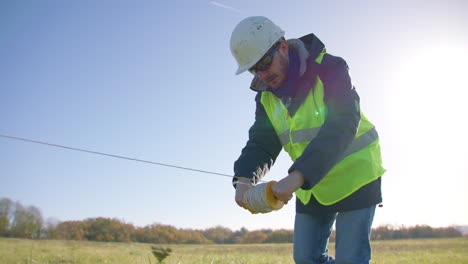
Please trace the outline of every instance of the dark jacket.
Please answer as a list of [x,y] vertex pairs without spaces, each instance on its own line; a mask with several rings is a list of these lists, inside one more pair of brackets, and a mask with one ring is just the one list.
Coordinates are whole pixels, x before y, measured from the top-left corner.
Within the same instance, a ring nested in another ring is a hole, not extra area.
[[[326,49],[324,45],[315,35],[311,34],[296,40],[288,40],[291,52],[298,59],[299,69],[298,80],[295,84],[294,90],[288,94],[279,96],[292,116],[303,102],[318,76],[324,84],[324,101],[327,106],[328,113],[325,121],[316,138],[312,140],[302,154],[290,167],[289,172],[297,170],[303,173],[306,178],[302,189],[309,189],[316,185],[339,161],[340,154],[344,152],[354,138],[357,132],[360,120],[359,103],[359,97],[350,79],[348,67],[344,59],[327,54],[324,56],[321,65],[314,61],[320,53]],[[250,178],[256,184],[268,171],[274,163],[282,148],[275,131],[260,101],[262,91],[272,90],[259,79],[255,77],[252,82],[251,90],[257,91],[255,121],[249,131],[249,139],[239,158],[234,164],[234,170],[235,176]],[[300,213],[318,213],[326,211],[342,211],[353,210],[371,206],[381,202],[381,178],[369,183],[346,198],[330,206],[320,205],[313,195],[309,204],[303,205],[297,198],[296,203],[296,211]]]

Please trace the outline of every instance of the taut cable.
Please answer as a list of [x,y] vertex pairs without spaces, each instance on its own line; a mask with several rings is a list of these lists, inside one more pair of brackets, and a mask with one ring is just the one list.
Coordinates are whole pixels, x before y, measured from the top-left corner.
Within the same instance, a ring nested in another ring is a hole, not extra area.
[[0,135],[0,137],[28,142],[45,145],[62,148],[77,151],[106,156],[116,158],[123,159],[140,162],[163,166],[169,167],[186,170],[194,171],[202,173],[211,174],[227,177],[234,178],[236,177],[231,175],[221,173],[208,171],[179,166],[173,165],[157,162],[139,159],[106,153],[89,150],[72,147],[61,145],[44,142],[35,140],[28,139],[5,135]]

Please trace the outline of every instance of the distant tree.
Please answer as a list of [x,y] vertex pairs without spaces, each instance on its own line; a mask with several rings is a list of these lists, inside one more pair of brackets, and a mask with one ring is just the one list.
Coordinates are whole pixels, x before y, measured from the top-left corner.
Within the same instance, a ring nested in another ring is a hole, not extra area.
[[293,232],[292,230],[280,229],[281,230],[276,230],[272,231],[265,243],[292,243],[293,241]]
[[58,239],[71,240],[86,240],[87,230],[87,223],[82,221],[64,221],[66,222],[59,223],[57,226],[57,231],[56,229]]
[[135,231],[135,240],[138,242],[145,243],[149,243],[150,239],[150,235],[148,233],[148,228],[146,227],[137,227]]
[[178,243],[178,229],[172,226],[168,225],[156,224],[152,224],[154,225],[150,225],[143,227],[145,228],[138,229],[136,233],[137,241],[146,243],[163,244],[173,244]]
[[452,227],[433,228],[427,225],[417,225],[412,227],[398,226],[394,226],[386,225],[384,226],[380,226],[372,230],[371,239],[376,240],[401,239],[427,238],[457,237],[461,237],[462,233]]
[[85,220],[86,224],[86,233],[85,237],[89,240],[95,241],[118,242],[130,242],[134,240],[135,230],[134,225],[124,223],[117,219],[112,219],[100,217],[96,218],[90,218]]
[[373,229],[371,233],[371,239],[374,240],[383,240],[392,239],[393,233],[393,231],[390,226],[386,225],[384,225]]
[[196,230],[188,229],[184,229],[182,233],[186,234],[186,239],[181,243],[188,244],[213,244],[213,241],[210,240],[206,238],[203,234],[203,230]]
[[234,232],[231,238],[230,238],[228,243],[233,243],[237,244],[238,243],[242,243],[243,239],[243,237],[249,233],[249,231],[245,228],[243,227],[239,230]]
[[135,226],[129,223],[120,222],[116,222],[114,223],[118,225],[113,227],[115,228],[113,229],[117,231],[116,237],[116,241],[123,242],[134,242],[136,241],[136,237],[135,233],[136,229]]
[[181,229],[183,230],[179,230],[178,235],[179,235],[178,239],[178,243],[189,244],[210,244],[214,243],[210,240],[209,240],[203,235],[203,231],[198,230],[186,229]]
[[253,231],[247,233],[243,236],[238,238],[237,242],[240,243],[245,244],[260,243],[264,243],[269,237],[269,235],[261,231]]
[[137,228],[135,232],[135,241],[146,243],[161,244],[209,244],[214,243],[205,237],[203,230],[183,229],[178,229],[174,227],[169,225],[154,224],[141,228]]
[[432,228],[430,226],[424,225],[418,225],[409,229],[409,234],[411,238],[430,238],[434,237],[434,233]]
[[455,237],[462,237],[463,235],[463,233],[461,231],[454,227],[447,227],[445,228],[437,228],[433,231],[437,234],[438,237],[448,237],[446,238]]
[[59,237],[59,232],[58,227],[60,223],[61,222],[57,219],[53,218],[47,218],[47,221],[46,219],[45,224],[43,232],[43,237],[47,239],[58,239]]
[[222,244],[229,243],[229,239],[233,236],[233,231],[230,229],[225,227],[219,226],[215,226],[217,227],[210,228],[203,231],[203,234],[207,239],[212,241],[217,244]]
[[[236,231],[220,226],[203,230],[187,229],[179,229],[170,225],[156,224],[150,225],[140,228],[124,222],[120,220],[101,217],[87,219],[83,221],[71,221],[61,222],[50,218],[44,223],[41,212],[38,208],[33,206],[25,207],[19,202],[13,202],[9,199],[3,197],[0,201],[0,236],[27,238],[41,238],[75,240],[110,241],[119,242],[138,242],[158,244],[174,244],[178,243],[191,244],[205,244],[216,243],[221,244],[244,243],[289,243],[293,241],[293,231],[282,229],[278,230],[264,229],[249,232],[245,227]],[[456,237],[463,237],[462,232],[454,227],[446,227],[434,228],[427,225],[418,225],[411,227],[385,225],[372,229],[371,240]],[[331,233],[330,241],[334,241],[335,232]]]
[[408,228],[404,226],[401,226],[397,227],[393,227],[390,239],[406,239],[411,238],[410,234],[409,233],[409,228]]
[[42,227],[44,222],[40,210],[36,207],[32,206],[25,208],[20,202],[16,202],[14,212],[14,218],[11,224],[10,232],[12,236],[16,237],[27,238],[40,238]]
[[8,236],[9,234],[10,222],[10,218],[12,213],[13,203],[10,199],[4,198],[0,200],[0,236]]

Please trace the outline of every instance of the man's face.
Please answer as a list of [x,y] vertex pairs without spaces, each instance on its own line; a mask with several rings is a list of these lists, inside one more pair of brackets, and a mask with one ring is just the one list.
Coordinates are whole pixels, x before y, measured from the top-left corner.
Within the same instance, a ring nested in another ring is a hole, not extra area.
[[267,69],[261,70],[257,70],[253,71],[255,75],[259,77],[263,82],[271,87],[276,90],[282,86],[284,82],[287,78],[289,67],[289,63],[288,46],[286,41],[282,41],[279,45],[276,51],[273,55],[273,59],[271,65]]

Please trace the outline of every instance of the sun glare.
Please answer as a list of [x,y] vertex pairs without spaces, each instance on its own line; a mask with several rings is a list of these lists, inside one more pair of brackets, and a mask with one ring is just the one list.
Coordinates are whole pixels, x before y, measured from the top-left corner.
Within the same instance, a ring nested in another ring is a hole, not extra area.
[[393,197],[394,206],[405,216],[404,222],[411,223],[438,225],[445,223],[460,223],[466,221],[468,214],[459,208],[460,201],[466,201],[466,193],[464,189],[468,183],[468,166],[466,162],[468,155],[468,144],[466,138],[468,131],[467,112],[468,88],[468,47],[449,42],[442,44],[432,44],[416,50],[409,50],[399,58],[395,58],[394,71],[390,74],[391,88],[388,100],[392,103],[390,110],[390,124],[392,133],[387,136],[392,144],[392,152],[387,155],[393,158],[392,162],[397,165],[388,168],[390,176],[387,181],[393,181],[394,185],[386,186],[388,193],[394,192],[411,193],[413,201],[421,201],[423,205],[418,205],[418,210],[427,211],[433,210],[434,204],[447,204],[439,209],[441,213],[430,219],[425,219],[423,215],[414,215],[414,207],[407,208],[408,212],[398,206],[407,205],[408,197],[404,195]]
[[[418,115],[417,118],[426,121],[433,120],[434,116],[442,117],[446,120],[451,117],[445,112],[449,109],[462,110],[461,105],[465,101],[468,94],[468,82],[466,78],[467,72],[468,48],[455,45],[435,45],[430,47],[425,47],[406,55],[397,69],[396,80],[396,88],[398,100],[402,106],[412,110],[406,112]],[[429,108],[431,115],[427,115]]]

